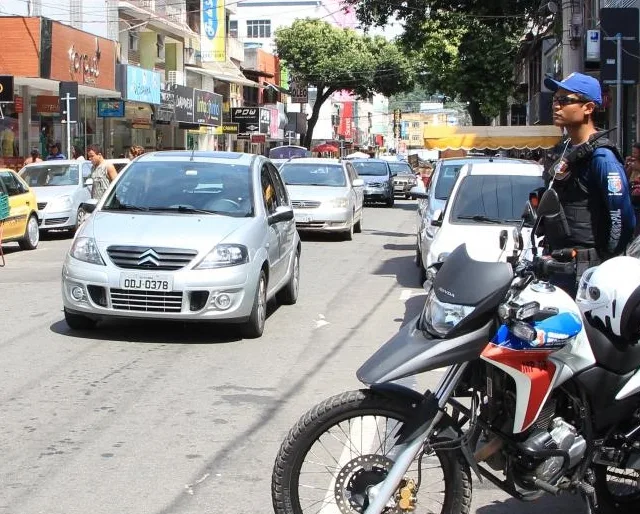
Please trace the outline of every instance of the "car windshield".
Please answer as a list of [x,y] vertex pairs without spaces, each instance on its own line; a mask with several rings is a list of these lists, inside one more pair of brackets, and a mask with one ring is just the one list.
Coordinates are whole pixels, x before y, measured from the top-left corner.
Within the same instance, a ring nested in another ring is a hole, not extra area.
[[354,161],[353,165],[360,176],[386,176],[389,172],[388,164],[385,162],[358,161]]
[[447,200],[454,185],[459,172],[463,165],[464,164],[443,164],[440,169],[436,181],[434,194],[436,199]]
[[66,186],[79,185],[80,175],[79,165],[73,164],[66,165],[46,165],[30,166],[23,169],[20,173],[21,178],[31,187]]
[[389,165],[392,173],[403,174],[409,174],[413,175],[414,173],[411,167],[406,163],[396,162],[398,163],[391,163],[390,161]]
[[103,210],[120,211],[178,212],[182,213],[215,214],[237,217],[252,217],[254,210],[250,170],[247,166],[206,162],[160,161],[140,161],[133,163],[125,170],[103,206]]
[[341,165],[337,164],[315,163],[299,163],[291,162],[283,164],[280,168],[280,174],[287,185],[307,185],[337,187],[344,187],[346,184],[345,174]]
[[471,175],[464,178],[457,191],[452,208],[451,221],[472,220],[482,222],[510,222],[519,221],[531,191],[544,186],[543,177],[516,175]]

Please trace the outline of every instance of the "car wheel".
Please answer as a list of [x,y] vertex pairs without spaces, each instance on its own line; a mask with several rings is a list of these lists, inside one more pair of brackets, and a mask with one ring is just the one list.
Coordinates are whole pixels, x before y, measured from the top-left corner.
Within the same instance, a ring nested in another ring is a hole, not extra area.
[[96,320],[90,318],[79,314],[72,313],[64,309],[64,314],[66,323],[71,329],[76,330],[86,330],[95,328],[96,324],[97,324]]
[[246,338],[259,338],[263,333],[266,318],[267,304],[267,295],[266,297],[267,283],[266,276],[263,270],[261,270],[253,306],[249,319],[242,328],[242,335]]
[[76,219],[76,223],[75,230],[78,230],[86,219],[88,215],[88,214],[82,207],[78,209]]
[[297,301],[299,291],[300,269],[300,254],[297,249],[293,260],[293,267],[290,278],[284,288],[278,292],[277,297],[278,302],[285,305],[294,305]]
[[364,209],[362,207],[360,217],[359,219],[354,226],[354,232],[357,233],[361,233],[362,231],[362,221]]
[[422,266],[422,258],[420,248],[417,244],[416,247],[416,266],[418,267]]
[[19,245],[21,249],[26,250],[33,250],[37,248],[39,241],[40,236],[39,231],[38,221],[36,216],[33,214],[29,217],[23,238],[19,241]]
[[387,200],[386,205],[387,207],[392,208],[394,205],[394,197],[392,196]]
[[353,240],[354,230],[353,216],[350,221],[349,228],[346,232],[343,233],[343,239],[347,241],[349,241]]
[[418,262],[420,286],[422,286],[426,280],[427,279],[426,272],[421,256]]

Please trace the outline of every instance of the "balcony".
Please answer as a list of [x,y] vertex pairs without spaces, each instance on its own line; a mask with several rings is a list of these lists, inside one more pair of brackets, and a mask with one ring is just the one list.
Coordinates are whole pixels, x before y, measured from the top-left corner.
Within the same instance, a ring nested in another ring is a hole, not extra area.
[[232,59],[240,62],[244,62],[244,46],[242,42],[237,38],[229,37],[227,40],[227,47],[228,59]]

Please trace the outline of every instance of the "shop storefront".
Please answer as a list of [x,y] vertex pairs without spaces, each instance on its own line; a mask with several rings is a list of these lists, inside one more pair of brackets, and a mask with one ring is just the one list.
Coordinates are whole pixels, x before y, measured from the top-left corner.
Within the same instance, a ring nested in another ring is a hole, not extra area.
[[109,148],[110,156],[118,157],[125,156],[129,147],[133,145],[138,145],[144,147],[146,151],[157,150],[158,142],[153,118],[154,108],[161,106],[161,95],[162,75],[158,72],[126,64],[120,64],[117,69],[116,80],[124,100],[124,116],[120,118],[111,118],[109,125]]
[[203,150],[218,150],[220,142],[216,133],[215,127],[221,126],[222,122],[222,95],[208,91],[204,91],[199,89],[194,89],[194,116],[193,123],[199,126],[198,130],[189,131],[188,138],[188,147]]
[[104,125],[97,115],[97,98],[120,98],[115,86],[116,43],[45,18],[29,17],[0,17],[0,33],[11,33],[12,41],[3,48],[3,58],[0,62],[0,75],[12,77],[13,87],[13,100],[2,104],[4,117],[0,122],[0,165],[19,168],[32,149],[37,147],[44,157],[53,142],[61,142],[66,155],[66,126],[62,124],[59,91],[61,81],[78,83],[78,94],[75,100],[78,116],[71,128],[72,143],[83,152],[87,144],[104,142]]
[[231,109],[232,121],[238,124],[238,135],[234,150],[236,151],[247,152],[257,154],[266,154],[267,150],[267,138],[269,135],[271,127],[271,112],[269,108],[253,107],[237,107]]

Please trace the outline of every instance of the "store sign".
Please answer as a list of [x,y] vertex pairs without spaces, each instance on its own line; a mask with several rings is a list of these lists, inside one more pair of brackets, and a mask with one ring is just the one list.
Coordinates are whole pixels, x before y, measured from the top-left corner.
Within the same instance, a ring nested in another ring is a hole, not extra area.
[[14,99],[14,109],[15,113],[23,113],[24,111],[24,100],[22,96],[15,96]]
[[162,77],[160,73],[135,66],[121,64],[119,70],[120,86],[125,100],[161,105],[161,96],[160,92],[161,88]]
[[238,133],[238,123],[223,123],[221,126],[215,127],[213,132],[215,135],[236,134]]
[[175,106],[175,94],[171,88],[171,86],[167,84],[163,84],[161,87],[161,102],[155,111],[155,119],[156,121],[168,123],[173,119]]
[[235,107],[231,109],[232,120],[235,122],[248,122],[257,124],[259,121],[259,108],[255,107],[248,108],[244,107]]
[[124,102],[121,100],[97,100],[97,117],[124,117],[125,111]]
[[36,110],[38,114],[52,114],[59,115],[59,96],[40,95],[36,97]]
[[217,126],[221,125],[222,119],[222,95],[217,94],[212,92],[194,89],[194,123],[212,126]]
[[144,129],[150,129],[152,125],[152,111],[149,106],[141,103],[131,103],[127,102],[125,105],[125,117],[131,124],[131,128]]
[[14,101],[14,80],[13,76],[2,75],[4,76],[0,76],[0,103],[8,103]]
[[271,121],[271,110],[264,108],[260,108],[260,114],[259,131],[261,134],[265,134],[269,133]]
[[291,98],[291,102],[293,103],[308,104],[308,84],[305,82],[301,82],[293,80],[289,82],[289,90]]
[[264,134],[255,134],[251,136],[251,142],[254,143],[265,143],[266,141],[266,135]]
[[174,119],[176,122],[189,123],[193,123],[194,119],[194,89],[192,88],[179,85],[174,85],[172,89],[174,96]]
[[96,36],[95,41],[95,46],[92,50],[88,51],[81,49],[73,43],[68,51],[69,58],[70,74],[72,80],[82,84],[96,84],[98,78],[100,74],[100,62],[101,54],[99,44],[99,40]]

